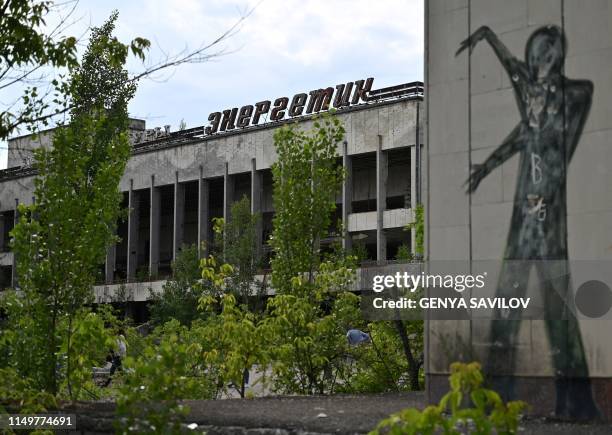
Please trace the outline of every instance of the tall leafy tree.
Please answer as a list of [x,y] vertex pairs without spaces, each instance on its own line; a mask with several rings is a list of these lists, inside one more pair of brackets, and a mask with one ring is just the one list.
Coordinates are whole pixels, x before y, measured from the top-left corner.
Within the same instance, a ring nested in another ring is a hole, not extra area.
[[258,224],[261,219],[261,215],[257,213],[251,213],[250,200],[245,195],[242,199],[232,204],[228,223],[218,218],[215,227],[216,234],[220,239],[216,244],[225,262],[233,266],[233,271],[229,276],[228,288],[236,297],[241,304],[248,305],[249,296],[257,296],[257,302],[262,302],[261,298],[265,290],[265,286],[256,282],[255,277],[262,263],[257,244],[258,243],[257,234]]
[[305,131],[292,126],[279,129],[274,137],[278,160],[273,166],[275,215],[271,244],[274,250],[272,262],[272,285],[278,294],[267,303],[270,314],[262,326],[272,345],[274,387],[280,392],[305,394],[333,392],[335,375],[344,363],[341,356],[346,345],[346,325],[339,320],[344,306],[357,296],[342,292],[348,290],[354,277],[349,259],[340,254],[322,262],[319,243],[328,234],[336,197],[340,190],[344,173],[342,167],[337,165],[337,148],[344,135],[344,127],[335,116],[326,116],[313,123],[313,129]]
[[291,279],[304,273],[309,283],[313,281],[313,276],[320,263],[319,241],[328,234],[332,215],[336,207],[335,198],[340,190],[344,174],[343,168],[336,163],[338,145],[344,136],[345,129],[336,117],[327,116],[314,122],[314,130],[308,132],[292,127],[284,127],[275,132],[274,139],[278,160],[272,167],[274,186],[273,196],[275,211],[271,244],[274,250],[274,257],[272,261],[272,284],[276,291],[283,293],[292,293]]
[[196,245],[184,246],[177,256],[176,260],[172,262],[172,275],[163,286],[161,293],[151,292],[150,298],[151,304],[150,308],[152,324],[161,325],[172,319],[176,319],[183,325],[189,326],[193,320],[202,316],[197,307],[199,299],[205,291],[205,287],[201,280],[200,260],[198,256],[198,250]]
[[[22,357],[27,363],[18,367],[22,374],[34,378],[46,391],[57,393],[59,373],[67,373],[68,390],[71,384],[71,337],[74,332],[76,315],[83,305],[91,301],[95,276],[104,260],[107,247],[116,241],[115,229],[120,213],[121,193],[118,186],[130,153],[127,106],[136,89],[136,83],[130,80],[124,66],[130,47],[119,42],[112,34],[117,16],[115,11],[105,24],[92,30],[90,41],[81,63],[74,71],[70,79],[71,115],[69,124],[55,130],[52,148],[35,150],[35,163],[38,173],[35,184],[35,205],[19,208],[20,219],[13,232],[19,286],[24,292],[19,318],[30,323],[17,339]],[[59,364],[58,355],[60,344],[64,339],[68,344],[67,358]]]

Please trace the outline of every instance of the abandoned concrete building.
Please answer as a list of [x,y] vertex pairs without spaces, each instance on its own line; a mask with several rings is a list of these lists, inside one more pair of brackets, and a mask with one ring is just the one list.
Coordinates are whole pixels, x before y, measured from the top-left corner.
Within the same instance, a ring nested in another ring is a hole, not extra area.
[[[171,262],[184,245],[208,243],[212,237],[212,218],[227,217],[232,203],[247,195],[253,211],[261,214],[258,236],[262,252],[269,255],[266,241],[271,233],[274,212],[272,196],[273,180],[270,168],[275,159],[273,136],[274,130],[289,122],[298,122],[301,128],[309,129],[315,114],[331,107],[333,87],[309,93],[316,104],[306,104],[307,94],[298,94],[291,100],[285,97],[276,100],[214,113],[208,118],[212,125],[171,132],[169,128],[146,129],[144,120],[132,120],[130,127],[133,151],[120,185],[124,195],[124,206],[129,209],[128,218],[118,224],[119,243],[108,251],[106,264],[101,266],[100,281],[94,292],[98,301],[108,300],[121,286],[129,291],[131,302],[146,302],[150,289],[159,290],[171,271]],[[421,162],[423,111],[423,83],[417,82],[371,90],[373,79],[355,81],[354,98],[349,99],[354,82],[337,86],[333,105],[346,130],[345,140],[339,147],[338,160],[346,169],[347,176],[337,202],[335,221],[341,220],[345,229],[342,239],[345,246],[361,243],[368,255],[362,266],[386,267],[395,260],[402,244],[413,250],[413,236],[405,227],[414,220],[413,207],[418,203],[421,190]],[[18,284],[13,256],[10,250],[10,232],[17,218],[17,204],[32,202],[35,173],[31,166],[31,149],[51,144],[51,129],[36,136],[22,136],[9,140],[8,168],[0,171],[0,289]]]

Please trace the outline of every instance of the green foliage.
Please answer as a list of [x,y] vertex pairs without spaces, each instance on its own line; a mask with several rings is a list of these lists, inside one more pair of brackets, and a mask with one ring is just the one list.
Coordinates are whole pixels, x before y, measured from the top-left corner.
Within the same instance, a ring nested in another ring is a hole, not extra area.
[[396,256],[396,260],[403,261],[408,261],[412,260],[413,257],[411,252],[409,246],[405,244],[403,244],[398,247],[398,250]]
[[424,236],[425,232],[424,219],[424,208],[422,204],[418,204],[414,209],[415,222],[411,224],[407,225],[407,228],[415,231],[415,253],[422,258],[424,254]]
[[197,309],[198,301],[204,290],[204,286],[200,283],[201,273],[197,247],[194,245],[183,247],[172,264],[173,273],[171,278],[166,281],[160,293],[151,292],[150,296],[151,304],[150,308],[151,316],[151,322],[155,325],[161,325],[172,319],[177,319],[182,325],[188,325],[202,314]]
[[409,367],[402,349],[402,343],[391,321],[379,321],[363,325],[357,322],[354,326],[368,330],[371,338],[371,343],[367,345],[362,345],[349,348],[348,353],[350,357],[349,367],[344,378],[344,382],[338,391],[346,393],[380,393],[384,392],[410,390],[410,385],[405,378]]
[[[217,244],[220,250],[220,256],[233,267],[233,271],[230,275],[227,284],[228,288],[238,299],[241,303],[247,305],[249,295],[261,297],[265,289],[257,285],[255,277],[261,265],[261,257],[258,251],[258,241],[257,236],[258,226],[261,219],[261,215],[251,213],[250,200],[245,196],[240,200],[232,204],[229,222],[217,218],[214,228],[218,240]],[[259,292],[253,295],[253,288],[259,288]]]
[[56,41],[50,35],[46,35],[39,30],[45,25],[45,17],[53,5],[51,1],[36,2],[25,0],[16,0],[8,2],[3,6],[2,17],[0,21],[0,60],[2,64],[20,66],[31,64],[50,64],[54,66],[76,66],[77,62],[76,55],[76,39],[71,37]]
[[[90,42],[81,64],[73,70],[70,82],[72,105],[70,123],[54,132],[52,148],[39,148],[34,152],[38,175],[35,181],[35,205],[19,207],[19,220],[12,233],[20,287],[24,297],[13,298],[12,309],[8,311],[10,328],[25,327],[28,334],[20,333],[16,343],[15,367],[22,376],[31,378],[37,387],[54,394],[58,391],[58,354],[63,341],[69,349],[77,312],[92,299],[91,289],[100,265],[104,263],[107,246],[116,241],[115,232],[122,196],[118,188],[129,154],[127,105],[135,91],[135,84],[129,80],[122,63],[117,61],[112,34],[117,16],[115,12],[103,26],[92,30]],[[73,354],[67,351],[66,367],[74,368]],[[72,325],[62,328],[62,324]]]
[[[358,302],[359,297],[351,293],[347,292],[354,278],[354,271],[344,265],[327,261],[321,264],[312,284],[302,276],[293,277],[292,284],[294,291],[290,294],[277,295],[268,302],[270,314],[264,321],[262,327],[270,343],[272,359],[273,385],[275,390],[284,393],[313,394],[333,393],[337,388],[336,380],[344,371],[345,357],[347,350],[346,330],[359,318]],[[325,311],[331,302],[332,306],[329,314]],[[335,301],[331,293],[332,289],[336,291]]]
[[66,389],[69,397],[84,400],[89,400],[98,396],[91,391],[96,390],[92,377],[92,367],[102,365],[109,349],[116,349],[116,338],[109,329],[105,328],[104,316],[85,310],[81,310],[63,326],[72,329],[64,336],[60,351],[60,360],[65,360],[65,374],[62,387]]
[[36,387],[30,379],[24,378],[14,369],[10,367],[0,368],[0,413],[13,413],[17,412],[26,413],[43,413],[57,408],[57,402],[55,396],[40,390]]
[[[27,72],[44,66],[73,68],[77,66],[76,49],[77,40],[73,37],[59,38],[51,32],[46,33],[45,19],[53,6],[53,2],[49,1],[14,0],[3,2],[0,17],[0,67],[2,71],[0,84],[3,89],[15,84],[22,85],[28,76]],[[0,139],[6,139],[9,135],[18,125],[29,122],[41,116],[48,106],[36,87],[30,87],[25,90],[23,97],[24,108],[18,112],[13,112],[10,108],[0,113]],[[56,83],[56,90],[61,87]],[[21,80],[15,78],[22,76]]]
[[154,433],[158,434],[173,433],[177,431],[182,420],[189,410],[180,400],[211,398],[212,387],[208,377],[204,375],[202,368],[202,346],[194,340],[188,328],[180,325],[178,321],[174,320],[165,325],[156,333],[158,342],[145,347],[141,354],[136,357],[128,356],[123,363],[124,383],[119,389],[117,400],[117,413],[119,417],[116,423],[118,431],[136,433]]
[[[268,361],[268,350],[265,344],[267,340],[258,318],[254,313],[250,312],[243,306],[237,306],[235,297],[231,294],[224,294],[219,301],[212,296],[204,299],[201,304],[214,313],[198,328],[193,328],[209,343],[204,353],[204,360],[208,368],[207,372],[215,375],[215,384],[224,390],[230,382],[242,397],[246,396],[244,373],[256,365],[264,368]],[[215,312],[219,304],[221,311],[218,315]]]
[[[22,87],[40,74],[42,68],[46,68],[41,80],[48,74],[53,77],[49,84],[50,92],[42,91],[36,86],[26,87],[17,110],[13,104],[0,113],[0,139],[5,139],[15,130],[22,126],[34,132],[40,122],[46,126],[56,116],[83,105],[83,100],[75,97],[84,95],[82,85],[79,92],[74,91],[75,78],[74,73],[67,82],[64,74],[52,74],[51,68],[65,68],[72,73],[80,68],[77,56],[78,41],[73,36],[65,37],[61,35],[69,25],[70,17],[75,9],[65,3],[56,4],[52,1],[12,0],[3,2],[2,11],[0,17],[0,88],[9,90],[13,87]],[[109,33],[97,35],[93,32],[90,41],[96,41],[96,46],[89,45],[88,53],[99,58],[100,65],[107,63],[114,67],[123,66],[129,52],[142,60],[151,43],[143,38],[136,38],[128,44],[123,44]],[[92,81],[90,97],[98,100],[102,94],[95,92],[101,86],[112,87],[110,82],[96,84]],[[57,23],[50,28],[46,22],[49,17]],[[114,12],[108,22],[114,22],[118,13]],[[92,61],[84,57],[81,66]],[[85,78],[86,82],[97,77],[93,76]],[[110,93],[106,93],[109,99],[113,98]],[[96,78],[105,78],[103,73]]]
[[284,127],[277,130],[273,136],[278,160],[272,167],[274,186],[274,206],[275,210],[273,234],[270,243],[274,250],[274,256],[272,260],[272,286],[280,294],[293,294],[292,279],[301,274],[307,274],[310,282],[320,263],[319,241],[326,236],[331,223],[331,216],[336,207],[335,198],[340,189],[344,174],[343,168],[337,165],[337,148],[344,135],[344,128],[336,117],[328,115],[314,122],[314,128],[307,133],[292,126]]
[[422,411],[411,408],[399,412],[380,422],[377,428],[370,434],[377,435],[381,433],[400,434],[417,434],[422,435],[442,433],[449,435],[468,433],[480,435],[487,435],[494,432],[500,435],[511,435],[517,432],[520,416],[527,406],[525,402],[515,401],[504,403],[496,392],[482,387],[483,379],[479,364],[475,362],[467,364],[456,362],[451,365],[451,374],[449,378],[451,389],[440,401],[438,405],[429,406]]
[[[205,284],[210,286],[210,295],[214,296],[218,296],[224,293],[226,289],[226,284],[228,279],[234,272],[234,268],[230,265],[226,263],[218,263],[216,258],[212,255],[209,256],[200,260],[201,275]],[[202,303],[207,300],[200,298],[200,309],[206,309],[206,303]]]
[[351,255],[353,255],[356,259],[357,264],[361,264],[363,261],[368,260],[368,252],[365,243],[362,241],[358,240],[358,241],[353,242],[351,249]]

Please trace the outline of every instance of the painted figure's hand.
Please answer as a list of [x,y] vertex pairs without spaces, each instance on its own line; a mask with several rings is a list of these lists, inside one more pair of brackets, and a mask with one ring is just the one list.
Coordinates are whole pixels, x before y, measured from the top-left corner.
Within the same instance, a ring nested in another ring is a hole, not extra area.
[[486,38],[487,34],[488,35],[491,30],[488,26],[483,26],[478,29],[470,36],[460,44],[460,48],[457,50],[456,55],[457,56],[463,51],[469,47],[469,53],[471,54],[473,50],[477,43]]
[[464,184],[464,186],[467,186],[467,192],[472,193],[476,190],[481,181],[485,178],[488,173],[487,169],[485,164],[472,164],[472,171],[468,179]]

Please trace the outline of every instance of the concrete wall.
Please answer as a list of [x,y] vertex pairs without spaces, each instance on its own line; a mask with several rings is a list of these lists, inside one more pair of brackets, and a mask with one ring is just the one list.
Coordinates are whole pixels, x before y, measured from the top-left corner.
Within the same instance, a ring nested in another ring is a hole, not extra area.
[[[521,121],[513,87],[513,75],[508,73],[488,43],[480,40],[470,55],[467,50],[455,55],[462,41],[482,26],[487,26],[518,60],[524,61],[527,39],[541,26],[559,26],[568,41],[563,73],[569,78],[588,80],[594,84],[592,106],[574,155],[562,169],[567,185],[566,204],[545,219],[567,220],[568,260],[573,261],[612,260],[612,153],[609,148],[612,141],[612,119],[610,115],[612,96],[612,5],[609,1],[547,0],[431,0],[426,3],[426,141],[427,145],[426,248],[429,260],[502,260],[506,249],[512,242],[511,217],[519,199],[515,198],[520,156],[519,151],[489,173],[473,193],[466,193],[466,181],[470,175],[470,165],[483,163]],[[547,413],[552,411],[574,418],[593,416],[590,404],[594,397],[599,414],[612,418],[612,343],[609,332],[612,322],[609,315],[606,319],[588,320],[581,317],[577,337],[581,338],[588,371],[573,394],[574,399],[566,399],[562,390],[568,384],[554,362],[557,349],[548,339],[546,322],[542,320],[522,321],[506,357],[515,359],[511,395],[520,396],[535,406],[534,412]],[[430,397],[433,401],[445,389],[449,363],[456,360],[480,360],[485,367],[493,345],[491,337],[492,322],[488,320],[430,321],[427,330],[428,357],[426,367]],[[573,291],[589,276],[572,275]],[[570,122],[576,113],[568,113]]]
[[[220,135],[211,137],[203,141],[135,155],[131,158],[121,184],[122,191],[129,189],[129,180],[133,179],[133,189],[149,188],[151,175],[155,175],[157,185],[174,183],[175,171],[179,171],[179,182],[195,180],[199,177],[199,168],[202,164],[204,177],[208,178],[224,176],[226,161],[229,175],[251,171],[252,158],[256,159],[256,170],[268,169],[276,159],[273,141],[274,128],[247,130],[240,134]],[[382,135],[383,149],[414,146],[416,136],[416,101],[402,101],[394,104],[378,105],[338,114],[345,127],[349,154],[357,154],[376,151],[378,144],[378,135]],[[312,127],[312,120],[307,120],[300,123],[301,128],[308,129]],[[337,153],[343,154],[340,148]]]
[[[177,170],[180,182],[195,181],[200,175],[200,166],[202,166],[204,178],[223,177],[227,161],[229,174],[251,172],[252,157],[256,159],[257,170],[268,169],[276,159],[273,142],[274,128],[246,130],[240,134],[214,136],[202,141],[133,155],[130,159],[120,185],[121,191],[128,191],[133,179],[133,190],[148,189],[151,183],[151,175],[155,176],[155,186],[174,184]],[[349,154],[357,154],[375,152],[381,135],[384,150],[396,148],[414,146],[416,139],[416,112],[417,102],[404,100],[391,104],[372,105],[338,115],[345,127]],[[22,201],[31,201],[33,189],[33,177],[22,177],[17,179],[0,180],[0,211],[14,209],[15,199]],[[49,135],[45,134],[33,139],[29,135],[10,140],[15,149],[30,149],[50,143]],[[9,168],[24,164],[15,150],[15,161],[9,162]],[[312,121],[308,120],[300,123],[302,128],[307,129],[312,127]],[[339,156],[343,152],[339,149]]]
[[[7,168],[30,165],[33,161],[33,150],[37,148],[48,147],[52,144],[53,138],[53,133],[54,129],[41,131],[36,135],[29,134],[15,137],[8,140],[8,153]],[[138,119],[130,119],[129,126],[129,136],[132,143],[138,142],[145,130],[145,121]]]
[[[125,194],[125,206],[130,208],[129,218],[118,226],[119,243],[108,250],[104,281],[109,284],[125,281],[132,283],[145,279],[145,275],[159,279],[170,274],[170,262],[178,253],[183,245],[210,241],[212,217],[228,215],[231,204],[245,193],[250,197],[252,188],[258,199],[252,203],[255,211],[266,213],[264,226],[270,225],[270,214],[273,210],[270,167],[276,159],[273,137],[277,124],[239,130],[178,144],[155,141],[155,149],[135,148],[119,186]],[[374,169],[367,180],[358,173],[353,177],[350,171],[345,185],[355,185],[358,199],[365,185],[372,184],[372,197],[376,205],[375,220],[367,219],[367,214],[340,205],[349,248],[353,232],[367,231],[376,233],[379,247],[376,259],[385,263],[388,253],[392,257],[398,237],[392,231],[412,222],[414,217],[409,205],[397,200],[414,194],[416,183],[414,179],[415,144],[422,141],[422,128],[417,127],[417,111],[422,111],[421,101],[406,98],[354,106],[338,112],[338,117],[346,129],[345,140],[339,144],[338,155],[350,166],[351,156],[369,154],[374,157]],[[29,204],[33,201],[34,177],[26,170],[10,169],[0,172],[0,212],[14,210],[17,202]],[[38,138],[21,137],[13,140],[12,144],[32,148],[41,145]],[[300,129],[312,129],[313,119],[303,118],[298,121]],[[393,210],[386,210],[388,197],[394,197],[390,206]],[[264,228],[261,235],[262,242],[269,230]],[[10,264],[14,258],[6,256],[5,263]],[[390,234],[390,243],[386,244],[386,233]],[[378,191],[383,199],[376,201]],[[134,291],[138,292],[139,286],[135,284]],[[337,198],[342,203],[343,194]],[[409,240],[409,233],[403,234]]]

